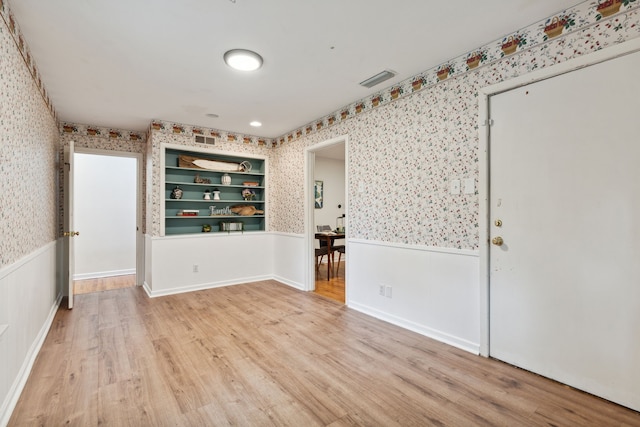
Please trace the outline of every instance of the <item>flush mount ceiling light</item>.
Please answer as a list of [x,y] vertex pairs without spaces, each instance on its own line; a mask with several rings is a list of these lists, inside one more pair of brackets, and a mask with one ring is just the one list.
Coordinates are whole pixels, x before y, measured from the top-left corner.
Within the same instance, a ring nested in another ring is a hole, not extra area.
[[232,68],[243,71],[253,71],[258,69],[263,65],[263,60],[261,56],[253,51],[241,49],[228,50],[224,55],[224,60],[226,64]]
[[262,123],[258,121],[252,121],[251,123],[250,121],[250,126],[254,127],[258,127],[262,126]]
[[374,86],[395,76],[397,74],[389,70],[385,70],[359,83],[365,87],[370,88]]

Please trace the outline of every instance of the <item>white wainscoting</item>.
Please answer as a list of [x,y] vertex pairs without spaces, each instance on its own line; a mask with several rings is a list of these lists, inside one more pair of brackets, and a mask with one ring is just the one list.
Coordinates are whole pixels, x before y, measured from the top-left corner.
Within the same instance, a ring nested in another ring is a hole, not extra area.
[[284,233],[273,233],[273,277],[274,279],[297,289],[304,290],[305,286],[304,282],[305,278],[306,266],[310,261],[306,259],[306,251],[304,235],[300,234]]
[[[475,251],[437,248],[350,239],[348,249],[347,305],[351,308],[473,353],[479,354],[480,330],[479,253]],[[380,285],[391,286],[391,297],[380,295]]]
[[[448,249],[351,239],[348,243],[347,268],[347,305],[351,308],[473,353],[479,354],[480,329],[479,255],[478,251]],[[152,297],[268,279],[274,279],[297,289],[305,289],[306,255],[304,234],[265,233],[226,234],[159,237],[146,237],[146,273],[145,290]],[[379,295],[379,285],[391,286],[391,297]],[[198,265],[198,272],[193,272],[193,265]]]
[[229,233],[219,233],[158,237],[146,237],[146,276],[144,287],[149,296],[154,297],[249,282],[264,280],[273,278],[273,251],[272,234],[264,232],[233,232]]
[[6,425],[30,373],[32,366],[49,329],[61,298],[61,294],[57,281],[57,242],[53,241],[15,263],[0,270],[0,425]]

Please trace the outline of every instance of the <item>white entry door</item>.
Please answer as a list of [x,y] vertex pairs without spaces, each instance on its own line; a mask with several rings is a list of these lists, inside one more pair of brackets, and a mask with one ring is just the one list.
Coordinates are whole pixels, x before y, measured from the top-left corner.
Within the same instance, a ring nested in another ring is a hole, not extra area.
[[72,140],[64,149],[64,215],[63,222],[65,241],[63,256],[63,277],[65,290],[68,294],[68,308],[72,310],[74,301],[73,296],[74,289],[73,285],[74,263],[74,236],[80,233],[74,231],[73,210],[74,166],[73,162],[74,156],[74,144]]
[[637,77],[640,66],[640,53],[635,53],[492,96],[489,105],[491,120],[489,147],[489,226],[491,243],[489,253],[490,328],[489,351],[491,356],[640,411],[640,81]]

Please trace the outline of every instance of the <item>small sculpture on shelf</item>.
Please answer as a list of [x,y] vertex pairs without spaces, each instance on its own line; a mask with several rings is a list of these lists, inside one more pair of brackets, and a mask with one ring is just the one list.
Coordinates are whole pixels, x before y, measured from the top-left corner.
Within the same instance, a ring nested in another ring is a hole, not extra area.
[[256,194],[254,190],[247,188],[246,188],[242,190],[242,196],[245,201],[250,201],[255,199]]
[[170,195],[170,198],[173,199],[181,199],[183,195],[183,190],[178,186],[176,186],[172,191]]
[[230,185],[231,183],[231,177],[229,174],[225,173],[221,178],[221,184],[224,185]]
[[202,231],[205,232],[211,232],[212,228],[211,225],[207,224],[204,224],[202,227]]
[[234,213],[230,210],[229,206],[227,206],[223,208],[216,208],[216,206],[209,206],[210,216],[230,216]]
[[251,205],[235,205],[230,208],[231,212],[241,216],[246,216],[259,215],[264,214],[264,211],[258,209]]
[[211,184],[211,180],[207,178],[201,178],[199,174],[196,174],[194,179],[194,183],[203,184]]
[[212,191],[213,195],[213,200],[220,200],[220,190],[218,188],[214,188]]
[[204,191],[203,199],[206,200],[211,200],[211,191],[207,189],[207,190]]

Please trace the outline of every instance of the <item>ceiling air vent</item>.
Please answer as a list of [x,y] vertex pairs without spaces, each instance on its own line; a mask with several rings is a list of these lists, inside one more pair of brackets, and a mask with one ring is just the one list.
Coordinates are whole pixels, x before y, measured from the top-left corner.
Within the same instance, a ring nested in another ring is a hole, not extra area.
[[215,145],[216,140],[214,137],[210,137],[197,135],[195,137],[195,142],[200,144],[211,145]]
[[397,75],[393,71],[385,70],[359,83],[365,87],[370,88]]

